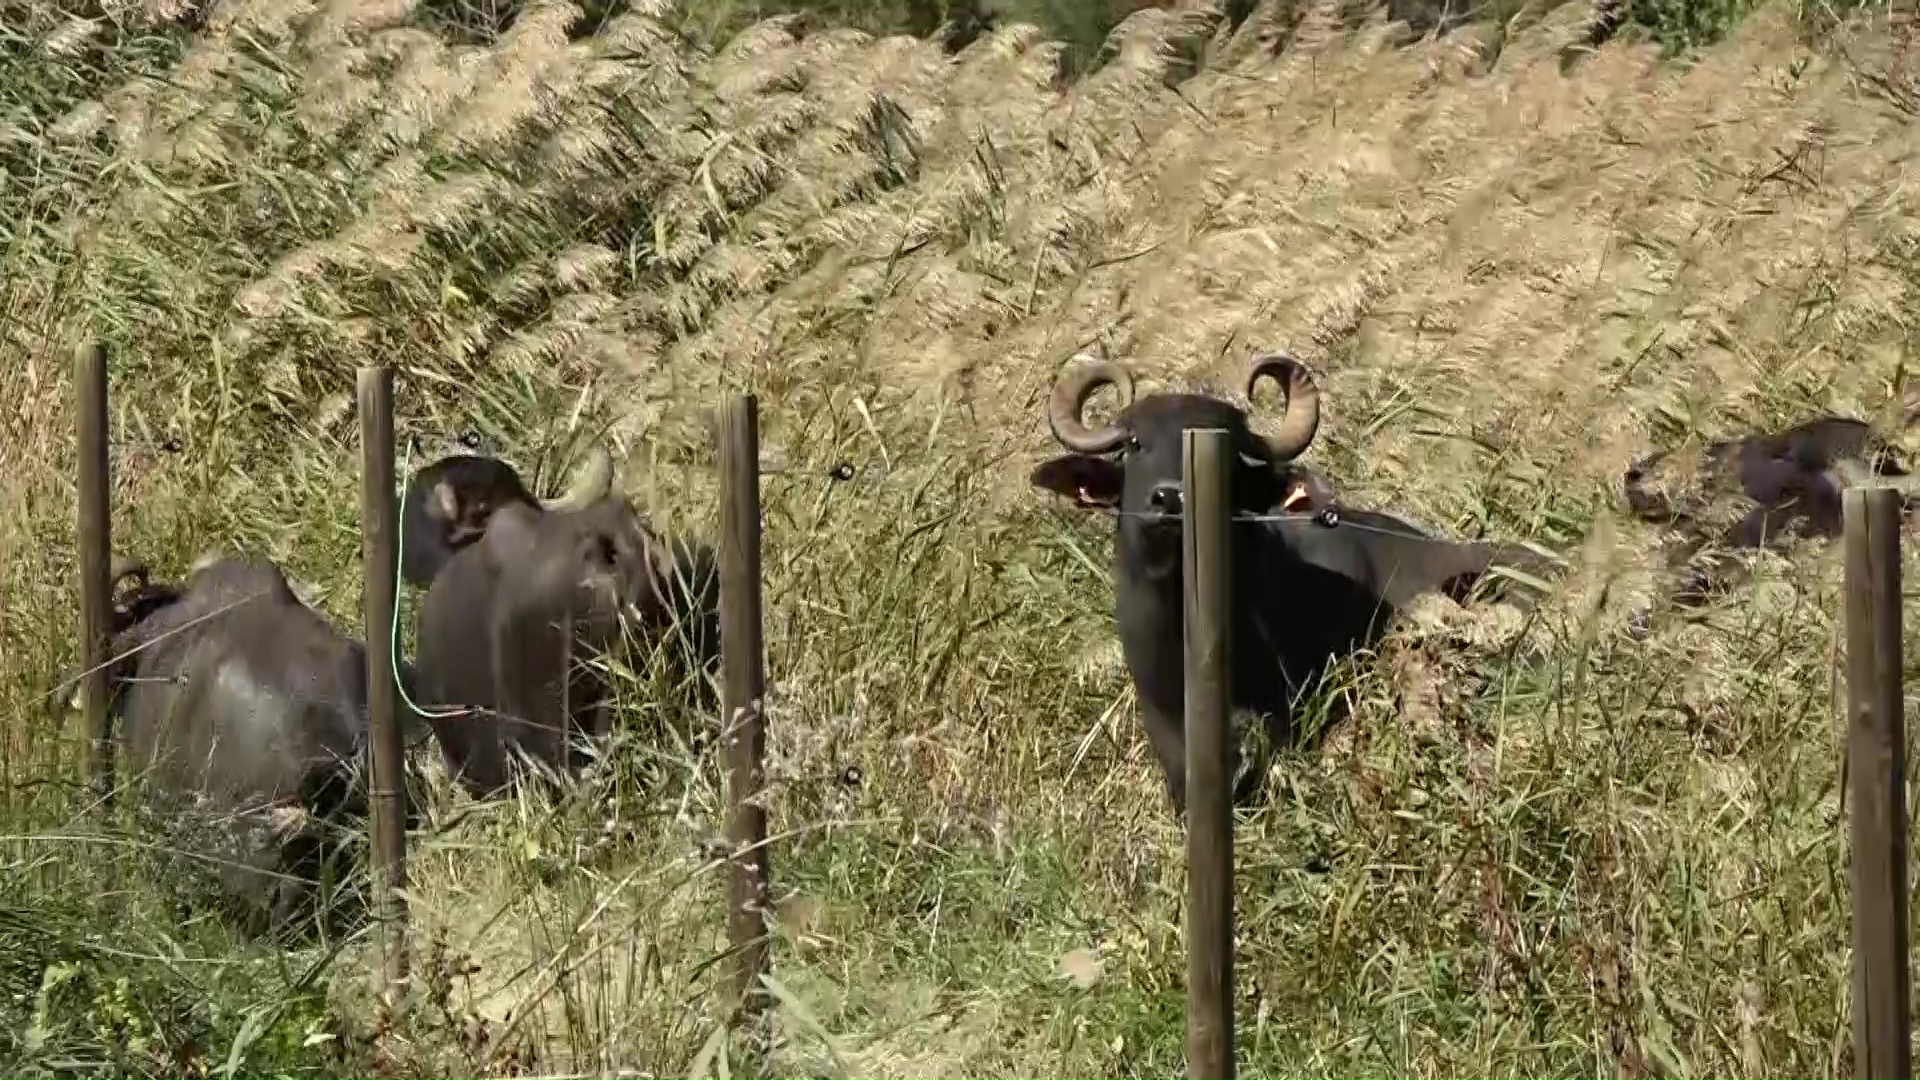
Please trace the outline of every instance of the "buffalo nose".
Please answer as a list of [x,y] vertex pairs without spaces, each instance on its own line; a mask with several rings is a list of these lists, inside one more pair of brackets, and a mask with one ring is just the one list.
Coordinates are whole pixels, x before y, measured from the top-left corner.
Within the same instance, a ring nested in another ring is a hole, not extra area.
[[1162,483],[1153,489],[1149,498],[1150,505],[1156,510],[1165,514],[1179,514],[1182,509],[1182,492],[1180,486],[1174,483]]

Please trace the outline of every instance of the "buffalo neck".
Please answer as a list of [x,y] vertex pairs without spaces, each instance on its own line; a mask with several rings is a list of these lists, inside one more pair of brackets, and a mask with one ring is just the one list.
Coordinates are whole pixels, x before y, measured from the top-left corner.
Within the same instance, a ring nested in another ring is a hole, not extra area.
[[1180,532],[1166,529],[1160,536],[1140,522],[1122,519],[1116,543],[1116,622],[1125,660],[1140,697],[1158,709],[1177,712],[1184,690],[1184,631]]
[[1179,595],[1183,542],[1180,522],[1151,522],[1123,515],[1118,522],[1116,536],[1116,560],[1125,578],[1147,581],[1172,589],[1175,596]]

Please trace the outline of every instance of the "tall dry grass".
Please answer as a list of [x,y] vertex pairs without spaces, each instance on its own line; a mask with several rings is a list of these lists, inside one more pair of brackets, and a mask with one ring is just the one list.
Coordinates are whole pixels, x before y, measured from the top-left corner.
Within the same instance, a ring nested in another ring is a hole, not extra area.
[[609,765],[560,802],[473,807],[443,789],[412,864],[422,972],[409,1016],[383,1018],[367,1003],[365,941],[280,954],[244,944],[207,915],[150,835],[86,813],[62,681],[74,667],[68,345],[90,331],[112,344],[118,545],[174,572],[210,544],[271,555],[344,628],[359,618],[352,370],[374,360],[396,364],[405,464],[469,430],[551,475],[580,428],[609,425],[632,493],[665,525],[712,537],[715,483],[703,412],[732,388],[761,394],[765,444],[787,467],[765,489],[780,1011],[767,1075],[1164,1075],[1180,1068],[1180,854],[1112,637],[1106,525],[1054,507],[1024,482],[1048,446],[1037,406],[1059,361],[1084,346],[1131,358],[1148,386],[1224,382],[1251,346],[1292,346],[1323,371],[1328,417],[1310,458],[1354,497],[1460,531],[1529,539],[1568,553],[1567,588],[1535,618],[1432,602],[1343,686],[1356,714],[1325,752],[1278,763],[1269,802],[1240,825],[1241,1056],[1248,1074],[1824,1073],[1846,1069],[1846,918],[1832,677],[1834,563],[1818,550],[1760,564],[1757,584],[1705,618],[1630,641],[1625,616],[1654,589],[1655,537],[1615,515],[1607,491],[1632,452],[1829,409],[1882,416],[1905,378],[1915,284],[1913,70],[1901,36],[1867,25],[1812,48],[1791,12],[1769,7],[1688,65],[1631,41],[1588,50],[1585,9],[1554,6],[1421,42],[1331,4],[1262,3],[1237,24],[1207,4],[1138,12],[1114,31],[1098,71],[1064,86],[1062,47],[1016,24],[947,57],[932,43],[770,20],[704,51],[669,4],[632,4],[581,36],[578,5],[535,2],[485,45],[428,31],[414,3],[249,1],[191,13],[157,3],[82,25],[40,7],[7,7],[5,277],[0,559],[7,874],[0,875],[0,1057],[22,1074],[644,1074],[750,1068],[721,1026],[715,773],[636,675],[633,708]]

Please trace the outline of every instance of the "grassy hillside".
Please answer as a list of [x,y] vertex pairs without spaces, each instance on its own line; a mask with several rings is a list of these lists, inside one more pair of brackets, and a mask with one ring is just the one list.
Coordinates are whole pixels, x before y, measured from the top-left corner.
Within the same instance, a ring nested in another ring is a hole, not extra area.
[[703,411],[743,386],[761,394],[765,444],[787,467],[765,483],[780,1021],[770,1075],[1167,1075],[1181,1068],[1181,854],[1112,635],[1108,524],[1055,506],[1024,479],[1052,447],[1038,408],[1061,361],[1095,345],[1132,362],[1145,387],[1228,383],[1251,347],[1293,347],[1322,372],[1326,421],[1308,457],[1352,496],[1458,532],[1526,539],[1567,555],[1567,586],[1536,617],[1432,601],[1345,686],[1356,716],[1319,755],[1286,759],[1240,833],[1242,1071],[1267,1074],[1835,1074],[1847,1061],[1845,855],[1839,827],[1833,554],[1761,561],[1756,582],[1707,619],[1628,639],[1627,614],[1655,592],[1656,538],[1617,516],[1608,491],[1634,453],[1830,409],[1886,417],[1913,355],[1919,86],[1902,28],[1845,28],[1813,48],[1802,12],[1767,6],[1687,63],[1635,39],[1593,47],[1584,6],[1534,7],[1425,41],[1341,3],[1261,2],[1237,22],[1206,3],[1133,14],[1079,79],[1040,29],[1008,23],[948,57],[937,43],[775,18],[727,37],[666,3],[528,5],[492,37],[447,26],[448,5],[369,0],[239,0],[196,16],[162,1],[82,25],[39,5],[0,4],[1,131],[0,438],[0,769],[0,1061],[20,1075],[662,1075],[742,1063],[720,1038],[716,775],[638,682],[616,762],[565,804],[473,808],[446,791],[412,864],[423,969],[418,1008],[392,1024],[367,1005],[367,943],[286,956],[247,948],[198,910],[151,835],[84,814],[78,725],[58,684],[74,671],[70,344],[95,332],[113,347],[117,546],[174,573],[210,545],[271,554],[342,627],[359,623],[355,367],[394,363],[408,466],[469,432],[551,479],[583,431],[605,426],[621,447],[624,484],[659,520],[711,538],[716,491]]

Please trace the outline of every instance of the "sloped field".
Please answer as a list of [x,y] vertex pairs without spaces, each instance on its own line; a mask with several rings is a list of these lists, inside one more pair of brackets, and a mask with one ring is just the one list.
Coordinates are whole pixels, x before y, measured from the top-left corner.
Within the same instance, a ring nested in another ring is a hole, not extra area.
[[[1455,531],[1527,539],[1566,556],[1567,586],[1536,618],[1433,601],[1349,686],[1357,716],[1323,753],[1278,764],[1270,802],[1240,826],[1241,1054],[1246,1074],[1803,1074],[1847,1069],[1845,854],[1839,826],[1833,556],[1772,560],[1712,618],[1630,641],[1625,616],[1656,589],[1653,537],[1617,517],[1609,490],[1634,453],[1831,410],[1884,418],[1904,382],[1920,253],[1917,91],[1899,38],[1878,30],[1808,48],[1787,11],[1768,8],[1690,66],[1622,41],[1587,50],[1585,8],[1524,9],[1511,23],[1414,43],[1378,19],[1347,29],[1341,4],[1261,5],[1236,26],[1210,5],[1137,12],[1113,34],[1104,66],[1064,88],[1059,51],[1028,26],[999,30],[949,58],[935,44],[767,21],[705,57],[643,1],[581,35],[574,4],[531,3],[491,46],[448,44],[407,0],[221,3],[189,40],[158,6],[119,28],[41,21],[20,38],[0,211],[7,238],[0,491],[9,859],[25,905],[96,901],[135,1006],[57,994],[23,1068],[55,1068],[50,1044],[99,1047],[145,1068],[669,1074],[711,1057],[722,979],[713,764],[684,753],[640,687],[620,767],[566,806],[472,809],[448,794],[413,863],[427,996],[413,1021],[375,1035],[363,993],[366,946],[352,943],[316,995],[285,973],[153,896],[125,846],[87,840],[56,770],[77,776],[78,722],[48,690],[73,667],[69,344],[92,327],[115,348],[116,544],[173,571],[212,544],[273,554],[344,627],[359,622],[354,367],[393,362],[413,466],[468,430],[551,476],[577,431],[607,425],[626,454],[625,483],[658,519],[711,537],[715,486],[703,410],[751,386],[779,472],[766,480],[769,671],[774,684],[781,1075],[1167,1075],[1181,1068],[1180,851],[1112,637],[1107,531],[1026,485],[1050,445],[1038,410],[1055,370],[1078,349],[1103,348],[1154,384],[1229,385],[1252,347],[1292,347],[1322,372],[1326,422],[1308,457],[1351,496]],[[156,1021],[143,982],[182,986],[179,1018]]]

